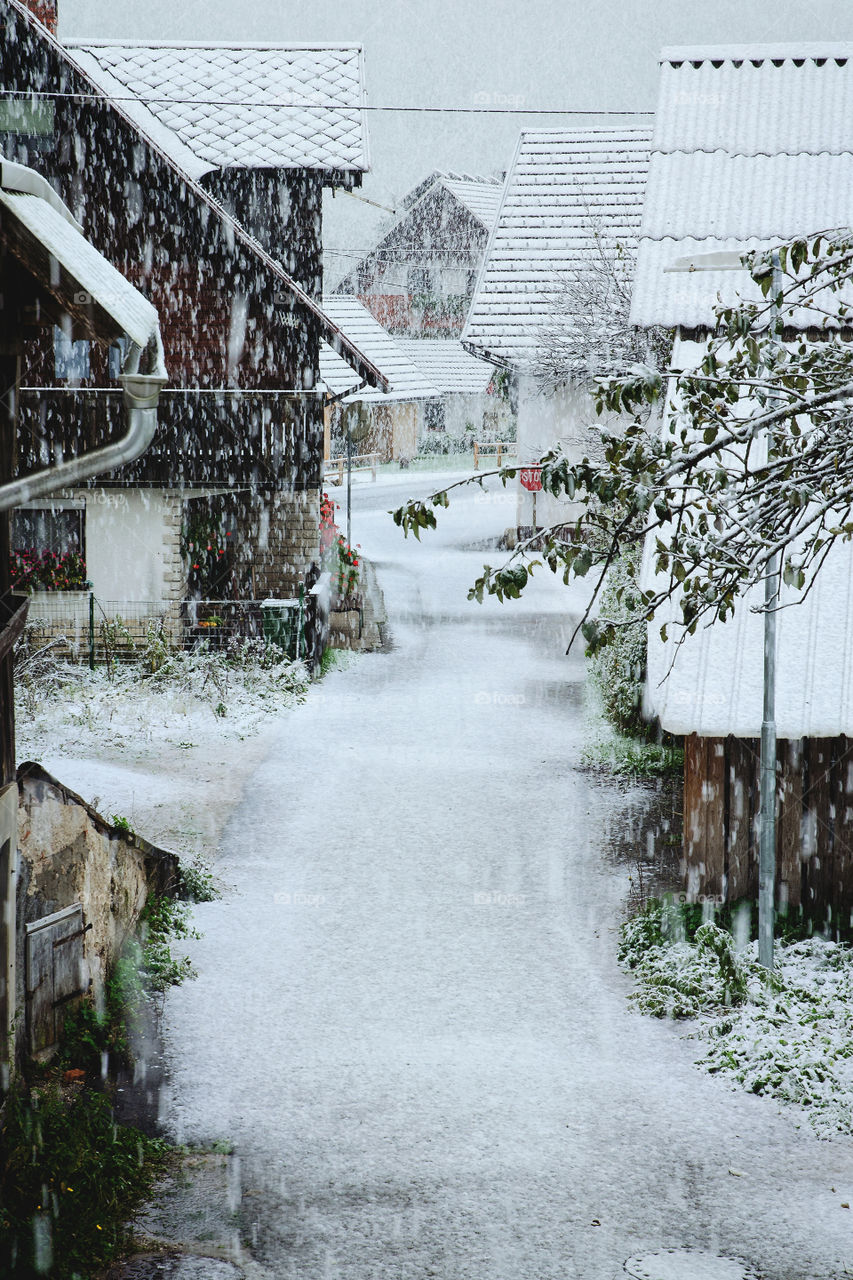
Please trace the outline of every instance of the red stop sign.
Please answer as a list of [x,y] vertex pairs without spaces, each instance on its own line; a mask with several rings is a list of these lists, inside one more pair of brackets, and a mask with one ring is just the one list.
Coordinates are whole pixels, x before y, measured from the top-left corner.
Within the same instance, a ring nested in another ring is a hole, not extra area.
[[520,474],[520,484],[528,491],[534,492],[542,490],[541,473],[541,467],[531,467],[521,469]]

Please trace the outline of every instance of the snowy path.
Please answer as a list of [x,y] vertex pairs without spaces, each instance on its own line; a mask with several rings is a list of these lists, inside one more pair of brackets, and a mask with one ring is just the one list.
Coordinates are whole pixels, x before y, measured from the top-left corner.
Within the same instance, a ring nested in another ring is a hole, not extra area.
[[405,542],[386,517],[366,509],[384,495],[365,495],[354,518],[354,536],[375,559],[386,595],[395,647],[334,675],[287,720],[226,832],[220,867],[236,892],[197,911],[204,938],[192,948],[201,977],[168,997],[167,1034],[174,1083],[166,1121],[184,1141],[232,1139],[241,1158],[244,1214],[271,1275],[304,1280],[568,1280],[615,1280],[628,1256],[668,1247],[693,1247],[748,1261],[770,1280],[834,1280],[853,1268],[853,1212],[840,1207],[853,1193],[853,1143],[820,1143],[767,1101],[733,1093],[691,1065],[697,1052],[670,1027],[639,1018],[624,1003],[629,984],[615,963],[615,934],[627,874],[602,863],[601,834],[627,804],[615,787],[595,785],[574,768],[583,745],[582,664],[564,657],[567,595],[550,580],[512,607],[467,605],[464,588],[483,555],[458,548],[511,522],[502,501],[465,501],[422,546]]

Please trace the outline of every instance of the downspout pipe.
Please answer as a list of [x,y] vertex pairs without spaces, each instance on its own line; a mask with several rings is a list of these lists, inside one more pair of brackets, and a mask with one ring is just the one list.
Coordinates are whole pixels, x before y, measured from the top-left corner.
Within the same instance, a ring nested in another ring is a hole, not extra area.
[[[131,372],[120,375],[124,404],[128,414],[129,425],[127,433],[118,441],[28,476],[0,485],[0,511],[7,511],[52,494],[60,489],[77,486],[100,474],[114,470],[135,460],[148,448],[156,432],[159,395],[168,380],[164,371],[150,374]],[[137,348],[134,360],[138,363],[140,353]]]

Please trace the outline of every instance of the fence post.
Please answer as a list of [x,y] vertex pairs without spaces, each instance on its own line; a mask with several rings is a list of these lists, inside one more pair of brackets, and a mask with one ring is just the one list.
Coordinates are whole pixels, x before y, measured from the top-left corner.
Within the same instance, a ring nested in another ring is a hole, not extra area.
[[94,630],[94,594],[90,590],[89,597],[89,666],[91,671],[95,671],[95,653]]
[[370,455],[371,467],[371,477],[374,482],[377,478],[377,459],[378,455],[374,453]]
[[476,440],[473,447],[474,449],[474,468],[475,470],[479,469],[479,444]]
[[498,442],[497,447],[497,466],[500,468],[502,464],[502,456],[503,444],[500,442]]

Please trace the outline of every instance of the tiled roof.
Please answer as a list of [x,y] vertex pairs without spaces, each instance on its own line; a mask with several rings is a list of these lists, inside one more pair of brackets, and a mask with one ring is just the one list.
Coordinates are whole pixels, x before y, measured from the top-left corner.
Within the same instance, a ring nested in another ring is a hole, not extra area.
[[[356,297],[332,294],[324,296],[323,309],[352,343],[375,365],[388,381],[389,389],[387,393],[365,390],[352,398],[364,401],[406,400],[436,398],[441,393],[425,372],[415,365],[399,340],[388,333]],[[328,390],[337,395],[359,385],[360,381],[349,366],[326,344],[320,344],[320,375]]]
[[541,356],[542,330],[554,317],[554,305],[566,280],[583,276],[590,268],[591,257],[601,246],[634,248],[638,236],[648,161],[649,130],[619,129],[587,130],[565,129],[523,132],[506,183],[498,217],[462,337],[467,348],[494,362],[520,368],[535,366]]
[[468,210],[483,226],[490,233],[497,219],[503,185],[501,179],[489,178],[456,177],[452,175],[440,175],[439,180]]
[[385,386],[383,376],[347,339],[318,305],[246,231],[198,184],[197,179],[210,168],[195,157],[173,132],[164,126],[134,98],[129,99],[119,83],[106,73],[96,79],[82,63],[78,49],[71,52],[50,35],[21,0],[5,1],[29,27],[38,41],[43,42],[83,85],[105,94],[111,110],[137,133],[141,140],[159,154],[186,180],[195,200],[209,209],[216,219],[226,226],[236,242],[241,244],[267,269],[273,289],[284,287],[293,297],[300,309],[318,325],[320,332],[359,373],[379,387]]
[[187,151],[195,158],[194,177],[216,168],[310,168],[364,171],[368,166],[361,46],[317,47],[251,44],[241,45],[119,41],[68,40],[65,44],[82,67],[110,96],[121,101],[130,115],[165,147],[171,138],[177,160],[188,172]]
[[467,352],[458,339],[416,339],[397,337],[396,342],[441,394],[485,394],[496,368]]
[[660,87],[631,316],[638,325],[711,325],[717,294],[726,304],[755,295],[747,276],[734,272],[694,273],[683,280],[663,274],[663,268],[679,257],[719,249],[764,248],[794,237],[849,224],[853,215],[853,45],[742,46],[705,49],[667,49],[662,56]]

